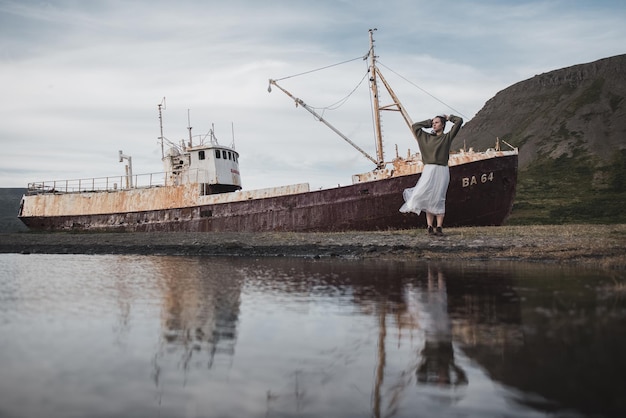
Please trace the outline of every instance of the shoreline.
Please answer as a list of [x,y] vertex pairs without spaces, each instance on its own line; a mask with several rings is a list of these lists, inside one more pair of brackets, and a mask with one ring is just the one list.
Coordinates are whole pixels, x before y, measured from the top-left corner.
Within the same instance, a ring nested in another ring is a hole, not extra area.
[[0,233],[0,253],[37,254],[115,254],[160,255],[245,256],[263,257],[268,256],[402,259],[417,258],[428,260],[499,260],[581,264],[619,270],[626,269],[626,224],[611,225],[548,225],[446,228],[442,237],[427,236],[424,230],[362,231],[328,233],[304,232],[229,233],[148,232],[144,233],[122,233],[20,232]]

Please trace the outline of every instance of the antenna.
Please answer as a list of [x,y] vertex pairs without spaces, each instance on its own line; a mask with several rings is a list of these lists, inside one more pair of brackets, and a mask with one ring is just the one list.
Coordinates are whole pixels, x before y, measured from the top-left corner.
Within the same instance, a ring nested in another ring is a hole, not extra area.
[[232,139],[231,148],[235,149],[235,139],[234,128],[234,124],[235,123],[231,122],[231,129]]
[[166,110],[166,100],[164,96],[162,100],[162,101],[158,106],[159,118],[160,132],[160,136],[159,138],[161,146],[162,156],[162,160],[164,157],[164,140],[163,129],[162,110]]
[[190,124],[190,109],[188,109],[188,127],[187,127],[189,134],[189,147],[192,147],[192,128]]

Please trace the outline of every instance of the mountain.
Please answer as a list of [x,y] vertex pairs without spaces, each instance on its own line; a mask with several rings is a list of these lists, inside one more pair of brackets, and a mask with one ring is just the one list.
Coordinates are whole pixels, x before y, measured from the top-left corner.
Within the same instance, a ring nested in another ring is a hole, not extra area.
[[[461,130],[453,144],[453,149],[468,147],[484,149],[494,146],[497,137],[519,149],[519,173],[517,197],[509,223],[514,224],[543,223],[626,223],[626,213],[623,209],[626,199],[626,54],[548,72],[517,83],[497,93]],[[503,142],[500,147],[508,149]]]

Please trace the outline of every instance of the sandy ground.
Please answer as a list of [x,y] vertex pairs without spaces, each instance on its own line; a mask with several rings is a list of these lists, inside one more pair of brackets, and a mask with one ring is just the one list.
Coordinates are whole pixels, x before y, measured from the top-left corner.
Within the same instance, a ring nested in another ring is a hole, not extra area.
[[434,260],[462,259],[467,260],[514,260],[543,262],[576,263],[620,270],[626,270],[626,224],[614,225],[513,226],[495,227],[449,228],[442,237],[427,236],[423,230],[327,233],[303,233],[283,232],[261,233],[16,233],[0,233],[0,253],[99,254],[201,255],[378,258],[394,259],[403,258],[416,258]]

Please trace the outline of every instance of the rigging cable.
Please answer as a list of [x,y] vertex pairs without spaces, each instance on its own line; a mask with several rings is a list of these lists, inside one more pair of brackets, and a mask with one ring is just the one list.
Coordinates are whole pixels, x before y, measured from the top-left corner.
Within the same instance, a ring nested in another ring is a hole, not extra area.
[[323,67],[316,69],[304,72],[281,78],[275,79],[275,81],[279,81],[307,74],[333,67],[348,63],[353,61],[363,59],[363,58],[364,57],[360,56],[359,57],[351,59],[341,62]]
[[[304,72],[280,78],[274,80],[279,81],[308,74],[341,65],[354,61],[359,60],[365,60],[370,52],[368,50],[368,54],[340,62]],[[324,111],[327,110],[334,110],[338,108],[346,102],[354,93],[363,82],[367,76],[367,72],[356,86],[347,96],[342,99],[328,106],[322,107],[318,107],[310,106],[311,108]]]
[[[430,93],[396,72],[378,61],[380,65],[384,67],[388,70],[392,72],[410,84],[417,88],[453,111],[459,116],[460,116],[467,120],[471,119],[465,115],[451,106],[439,99]],[[489,130],[486,131],[489,133],[499,139],[497,134]],[[510,147],[515,148],[509,144],[506,141],[500,140]]]
[[319,108],[311,106],[312,108],[322,110],[335,110],[337,109],[347,102],[347,101],[363,83],[363,82],[367,77],[369,73],[367,71],[362,78],[347,96],[330,105],[323,107],[319,107]]
[[454,108],[441,100],[411,81],[406,78],[385,65],[383,64],[379,61],[377,61],[378,63],[379,64],[395,74],[407,82],[420,90],[432,98],[439,102],[453,111],[458,115],[466,119],[469,118],[463,114],[459,111]]

